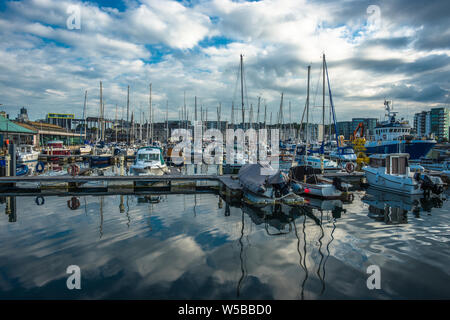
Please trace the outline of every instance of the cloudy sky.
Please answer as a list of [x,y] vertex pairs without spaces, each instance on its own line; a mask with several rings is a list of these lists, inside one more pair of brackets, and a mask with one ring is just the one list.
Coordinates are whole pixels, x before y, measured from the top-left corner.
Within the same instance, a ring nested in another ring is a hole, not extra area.
[[[152,0],[91,1],[24,0],[20,1],[0,1],[0,106],[14,118],[22,106],[27,107],[31,119],[44,118],[47,112],[75,113],[76,117],[82,117],[85,90],[89,91],[87,116],[98,116],[99,82],[103,82],[106,115],[113,119],[117,103],[119,119],[126,116],[127,85],[130,85],[130,109],[148,113],[149,84],[152,83],[156,121],[165,118],[166,100],[169,106],[169,118],[175,119],[186,94],[186,103],[192,119],[194,96],[198,96],[198,103],[208,110],[208,120],[216,120],[216,107],[222,103],[222,119],[230,119],[232,100],[239,104],[240,90],[237,81],[240,54],[244,54],[246,101],[256,109],[257,97],[261,96],[275,122],[282,92],[284,92],[284,119],[288,122],[290,101],[293,121],[300,121],[306,98],[307,65],[311,65],[311,102],[316,105],[313,120],[319,120],[321,97],[320,77],[321,55],[326,54],[331,87],[338,121],[359,117],[379,117],[383,115],[383,99],[394,100],[394,106],[403,116],[412,120],[412,114],[423,109],[449,105],[450,83],[450,1],[389,0],[347,1],[266,0],[262,1],[199,0],[187,1]],[[75,9],[80,9],[78,30]]]

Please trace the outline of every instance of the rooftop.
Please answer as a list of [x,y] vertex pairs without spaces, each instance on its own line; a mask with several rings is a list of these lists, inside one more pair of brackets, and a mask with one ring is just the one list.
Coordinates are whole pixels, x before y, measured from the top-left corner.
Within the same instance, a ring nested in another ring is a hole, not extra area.
[[0,132],[25,133],[23,134],[34,134],[38,132],[36,130],[32,128],[28,128],[18,124],[0,115]]

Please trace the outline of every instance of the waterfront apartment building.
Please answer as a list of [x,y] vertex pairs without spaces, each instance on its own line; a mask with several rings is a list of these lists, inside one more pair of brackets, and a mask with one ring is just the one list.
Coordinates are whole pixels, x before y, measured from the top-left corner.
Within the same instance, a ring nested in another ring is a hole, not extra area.
[[414,115],[414,130],[418,137],[429,137],[431,134],[431,111],[423,111]]
[[341,122],[337,122],[337,127],[338,135],[343,135],[346,140],[350,139],[350,135],[351,136],[353,132],[352,127],[352,121],[339,121]]
[[66,129],[71,130],[72,128],[72,121],[74,118],[74,114],[68,114],[52,113],[48,113],[46,117],[46,122],[50,124],[56,125]]
[[375,134],[375,128],[377,124],[378,120],[377,118],[352,118],[352,129],[351,133],[355,132],[354,131],[358,126],[358,124],[362,122],[364,125],[364,135],[367,137],[371,136]]
[[445,138],[449,138],[450,115],[450,109],[448,108],[435,108],[431,109],[431,117],[430,115],[431,122],[430,127],[431,125],[431,132],[433,132],[437,138],[441,139]]
[[444,138],[449,139],[450,115],[450,109],[447,107],[442,107],[440,108],[433,108],[429,111],[423,111],[414,115],[414,128],[416,132],[419,137],[427,137],[433,135],[438,139],[442,139]]

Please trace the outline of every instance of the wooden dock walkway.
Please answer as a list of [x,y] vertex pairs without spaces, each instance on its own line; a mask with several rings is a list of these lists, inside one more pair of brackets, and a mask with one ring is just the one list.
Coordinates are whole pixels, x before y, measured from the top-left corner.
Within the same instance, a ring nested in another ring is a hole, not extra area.
[[124,176],[73,176],[66,174],[67,175],[47,176],[18,176],[0,177],[0,184],[11,183],[31,182],[40,183],[45,182],[68,183],[78,183],[99,182],[103,181],[110,182],[118,181],[119,182],[151,182],[186,181],[219,181],[221,176],[215,175],[186,175],[176,174],[156,176],[157,175],[141,176],[136,176],[132,175]]

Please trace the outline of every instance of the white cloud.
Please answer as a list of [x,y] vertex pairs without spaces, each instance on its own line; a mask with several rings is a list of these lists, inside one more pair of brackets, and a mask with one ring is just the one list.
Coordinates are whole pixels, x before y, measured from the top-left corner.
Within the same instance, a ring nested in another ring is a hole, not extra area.
[[[306,66],[312,62],[312,84],[315,91],[321,60],[321,53],[326,52],[335,103],[339,107],[338,120],[357,114],[363,116],[366,107],[381,108],[381,102],[373,100],[395,84],[409,84],[420,81],[420,77],[396,71],[385,74],[368,69],[355,68],[354,60],[367,59],[383,63],[389,59],[409,63],[428,56],[430,52],[417,50],[411,43],[400,47],[385,45],[383,40],[395,38],[413,38],[420,28],[407,25],[399,25],[382,11],[380,29],[368,28],[366,8],[361,6],[342,24],[341,9],[351,7],[352,1],[342,4],[287,0],[280,1],[234,2],[228,0],[200,1],[188,7],[179,2],[150,0],[138,4],[127,1],[125,10],[101,7],[89,2],[24,0],[15,2],[8,2],[6,11],[0,14],[0,33],[4,41],[0,50],[0,88],[4,106],[29,107],[32,118],[42,118],[44,108],[82,110],[84,91],[88,89],[93,116],[97,112],[99,80],[103,80],[107,113],[113,116],[116,104],[123,109],[126,99],[126,86],[131,85],[133,109],[148,102],[148,83],[153,82],[155,108],[165,111],[165,102],[169,100],[171,118],[178,117],[178,106],[183,105],[183,92],[187,95],[189,108],[193,109],[193,96],[198,95],[200,104],[211,111],[222,101],[224,117],[229,118],[232,98],[237,98],[236,77],[240,53],[244,54],[249,102],[255,105],[258,94],[263,94],[264,101],[275,115],[279,107],[280,92],[285,91],[286,101],[292,101],[293,117],[299,121],[304,103],[306,87]],[[81,4],[81,30],[66,29],[67,5]],[[64,97],[46,94],[46,89],[64,93]],[[449,56],[448,50],[439,49],[431,52]],[[226,40],[224,44],[216,45],[214,36]],[[442,80],[440,86],[446,90],[450,89]]]

